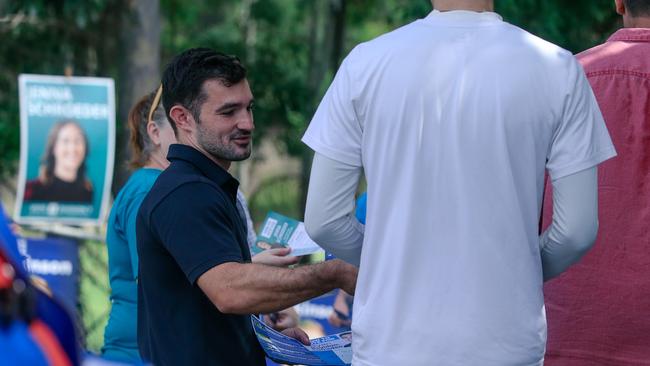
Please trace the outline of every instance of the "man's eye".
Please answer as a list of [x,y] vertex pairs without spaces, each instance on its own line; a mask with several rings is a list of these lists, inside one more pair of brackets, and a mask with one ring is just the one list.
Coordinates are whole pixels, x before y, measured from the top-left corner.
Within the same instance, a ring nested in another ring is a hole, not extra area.
[[235,111],[233,110],[226,110],[222,112],[221,113],[221,114],[227,116],[231,116],[233,115]]
[[254,110],[254,105],[251,105],[247,107],[247,109],[250,113],[251,112]]

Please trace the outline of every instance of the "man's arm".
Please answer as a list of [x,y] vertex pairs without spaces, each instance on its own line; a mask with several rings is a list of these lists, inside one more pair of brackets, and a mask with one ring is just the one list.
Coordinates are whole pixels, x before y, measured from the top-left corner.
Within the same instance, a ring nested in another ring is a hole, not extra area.
[[597,235],[598,225],[598,202],[597,179],[597,166],[579,172],[553,181],[553,217],[551,226],[540,236],[540,245],[544,280],[546,281],[559,275],[581,259],[584,254],[592,247]]
[[218,265],[208,270],[198,278],[197,283],[202,290],[219,310],[223,313],[242,314],[267,313],[278,311],[289,307],[337,288],[342,288],[347,292],[354,291],[356,283],[357,271],[356,267],[336,259],[313,265],[307,265],[292,269],[273,267],[261,264],[229,262]]
[[355,202],[354,197],[358,184],[361,172],[361,168],[328,158],[321,154],[316,153],[313,160],[305,213],[305,227],[310,237],[323,248],[331,252],[337,257],[357,266],[359,265],[364,234],[364,226],[354,217],[353,212]]

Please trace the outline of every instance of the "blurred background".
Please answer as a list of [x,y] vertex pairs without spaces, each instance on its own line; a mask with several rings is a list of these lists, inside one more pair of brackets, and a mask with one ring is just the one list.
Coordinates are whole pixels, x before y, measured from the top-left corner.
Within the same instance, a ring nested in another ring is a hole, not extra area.
[[[13,212],[20,144],[20,131],[17,77],[19,73],[109,77],[115,79],[117,102],[117,136],[113,185],[111,191],[116,194],[129,176],[126,121],[128,112],[136,99],[159,86],[161,70],[174,55],[187,48],[203,46],[238,56],[248,68],[250,84],[256,99],[255,120],[256,126],[254,151],[251,159],[233,166],[230,171],[240,180],[242,190],[247,196],[254,221],[259,224],[270,209],[298,219],[302,217],[312,154],[299,140],[342,59],[355,45],[427,15],[432,10],[429,0],[76,0],[0,0],[0,197],[8,212]],[[603,41],[620,26],[613,0],[495,0],[496,10],[504,19],[575,53],[585,50]],[[86,346],[97,352],[103,343],[103,332],[109,309],[105,246],[101,227],[79,241],[81,294],[78,306],[86,333]]]

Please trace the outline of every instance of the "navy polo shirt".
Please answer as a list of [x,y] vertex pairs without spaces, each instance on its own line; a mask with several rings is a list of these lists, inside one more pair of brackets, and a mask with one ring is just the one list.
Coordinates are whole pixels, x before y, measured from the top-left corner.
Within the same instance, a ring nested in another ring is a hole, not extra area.
[[170,146],[168,158],[172,164],[160,175],[141,205],[136,222],[136,231],[139,260],[138,303],[138,346],[143,359],[158,365],[265,365],[264,355],[253,331],[248,315],[222,314],[197,285],[197,279],[206,271],[224,262],[250,262],[250,253],[247,245],[245,228],[236,208],[236,194],[238,183],[228,172],[192,147],[177,144]]

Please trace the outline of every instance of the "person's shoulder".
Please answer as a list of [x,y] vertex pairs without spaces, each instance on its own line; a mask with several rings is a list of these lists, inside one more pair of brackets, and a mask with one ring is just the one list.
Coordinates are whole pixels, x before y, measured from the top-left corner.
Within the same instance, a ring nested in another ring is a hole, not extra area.
[[144,194],[148,193],[151,188],[161,173],[161,170],[145,168],[141,168],[134,171],[129,178],[122,189],[121,188],[120,194],[126,194],[133,195]]
[[153,169],[139,169],[134,171],[119,192],[114,201],[113,207],[127,207],[135,203],[139,206],[143,199],[148,194],[161,171]]
[[560,46],[531,33],[530,32],[510,23],[504,22],[502,29],[502,34],[504,38],[511,47],[520,51],[527,51],[537,58],[551,62],[555,61],[559,61],[563,62],[569,60],[574,60],[573,53]]
[[36,179],[26,181],[26,188],[41,188],[44,186],[43,182],[39,179],[38,178]]
[[610,45],[603,43],[583,51],[577,54],[576,57],[585,70],[586,71],[591,68],[603,63],[603,62],[608,63],[608,59],[610,58],[611,54],[609,51]]
[[198,205],[218,205],[223,201],[222,198],[224,194],[222,190],[218,185],[206,178],[198,175],[184,172],[171,172],[167,170],[162,172],[151,188],[143,201],[142,206],[150,212],[162,205],[173,208],[177,210],[181,210],[185,207],[192,207]]
[[643,61],[648,59],[646,55],[650,55],[650,47],[646,46],[644,50],[639,47],[630,47],[625,42],[609,41],[588,49],[576,55],[576,57],[585,70],[586,74],[594,73],[609,72],[613,70],[635,70],[647,73],[650,63]]
[[24,196],[24,200],[35,200],[41,198],[42,192],[45,187],[44,183],[39,179],[37,178],[32,180],[28,180],[25,184]]

